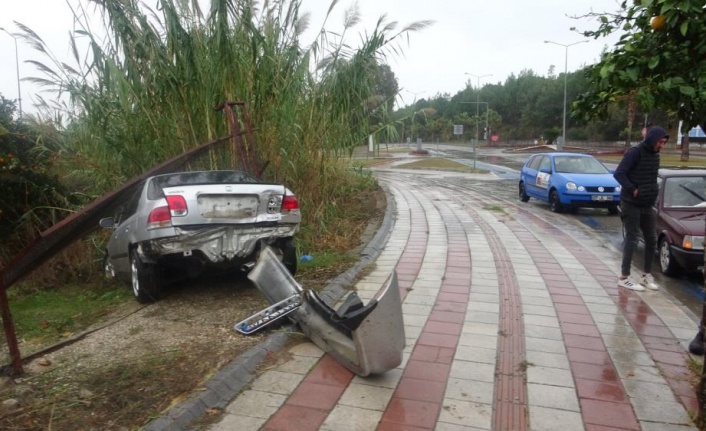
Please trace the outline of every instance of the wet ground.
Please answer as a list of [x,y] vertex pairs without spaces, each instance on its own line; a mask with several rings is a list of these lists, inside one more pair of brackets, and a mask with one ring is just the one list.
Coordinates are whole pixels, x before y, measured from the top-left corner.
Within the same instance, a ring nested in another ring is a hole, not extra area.
[[[466,165],[491,171],[504,180],[496,183],[483,183],[482,185],[486,192],[490,192],[495,196],[501,196],[507,199],[516,198],[517,181],[519,177],[519,172],[525,161],[532,154],[508,153],[501,149],[479,149],[475,156],[470,148],[465,148],[461,146],[442,146],[428,149],[433,153],[451,158]],[[702,315],[702,304],[704,300],[703,277],[700,273],[686,273],[676,277],[669,277],[660,273],[656,257],[653,265],[656,280],[666,291],[677,299],[687,308],[697,316]],[[577,214],[561,214],[567,219],[582,224],[603,235],[608,246],[621,250],[623,242],[622,231],[619,217],[607,215],[607,211],[599,209],[580,209]],[[545,203],[532,199],[525,205],[534,205],[538,207],[544,207],[548,213],[550,207]],[[641,243],[634,257],[634,262],[643,262],[643,249]],[[492,191],[487,190],[488,186],[493,187]]]

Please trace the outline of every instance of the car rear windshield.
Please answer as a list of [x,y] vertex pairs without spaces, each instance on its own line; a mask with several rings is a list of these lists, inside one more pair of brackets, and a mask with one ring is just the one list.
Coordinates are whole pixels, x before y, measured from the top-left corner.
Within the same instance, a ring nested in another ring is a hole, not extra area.
[[185,185],[214,184],[232,184],[255,183],[260,183],[260,181],[241,171],[200,171],[198,172],[187,172],[163,175],[155,177],[150,182],[147,197],[151,200],[157,199],[163,197],[162,188]]
[[601,163],[593,157],[569,156],[558,156],[554,158],[555,164],[556,172],[563,173],[594,174],[605,174],[609,173],[608,169]]

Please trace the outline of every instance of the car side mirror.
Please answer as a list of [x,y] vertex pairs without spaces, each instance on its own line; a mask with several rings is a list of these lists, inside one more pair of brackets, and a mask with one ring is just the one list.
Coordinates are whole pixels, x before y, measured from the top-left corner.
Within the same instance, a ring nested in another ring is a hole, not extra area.
[[613,168],[608,168],[608,172],[611,174],[614,174],[615,173],[615,169]]
[[99,226],[103,228],[113,229],[117,226],[115,226],[114,218],[112,217],[109,217],[105,218],[101,218],[99,222]]

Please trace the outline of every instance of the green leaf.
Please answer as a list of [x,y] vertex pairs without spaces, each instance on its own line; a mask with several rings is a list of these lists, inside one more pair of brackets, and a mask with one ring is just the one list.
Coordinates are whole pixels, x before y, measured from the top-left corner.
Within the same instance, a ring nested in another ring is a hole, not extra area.
[[686,21],[682,23],[680,27],[680,31],[682,35],[682,36],[686,36],[688,30],[688,26],[689,22],[687,21]]
[[605,79],[606,78],[612,73],[612,66],[608,65],[604,65],[600,70],[600,74],[601,78]]
[[651,57],[648,64],[648,68],[651,69],[655,69],[659,64],[659,57],[657,56],[653,56],[655,57]]
[[626,71],[629,78],[632,82],[636,82],[637,81],[639,76],[639,72],[637,68],[628,68]]
[[681,93],[682,94],[689,97],[694,97],[696,94],[696,92],[694,88],[690,86],[682,86],[679,88]]

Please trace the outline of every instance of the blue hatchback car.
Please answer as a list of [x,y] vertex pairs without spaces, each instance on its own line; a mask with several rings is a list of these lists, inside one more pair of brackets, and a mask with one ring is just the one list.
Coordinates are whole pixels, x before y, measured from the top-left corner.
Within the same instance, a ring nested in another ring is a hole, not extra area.
[[605,208],[612,214],[618,214],[619,197],[621,189],[619,183],[614,179],[612,171],[591,155],[575,153],[543,153],[534,155],[529,158],[521,170],[519,184],[519,199],[526,203],[531,197],[548,202],[552,211],[559,212],[566,210],[574,212],[580,207]]

